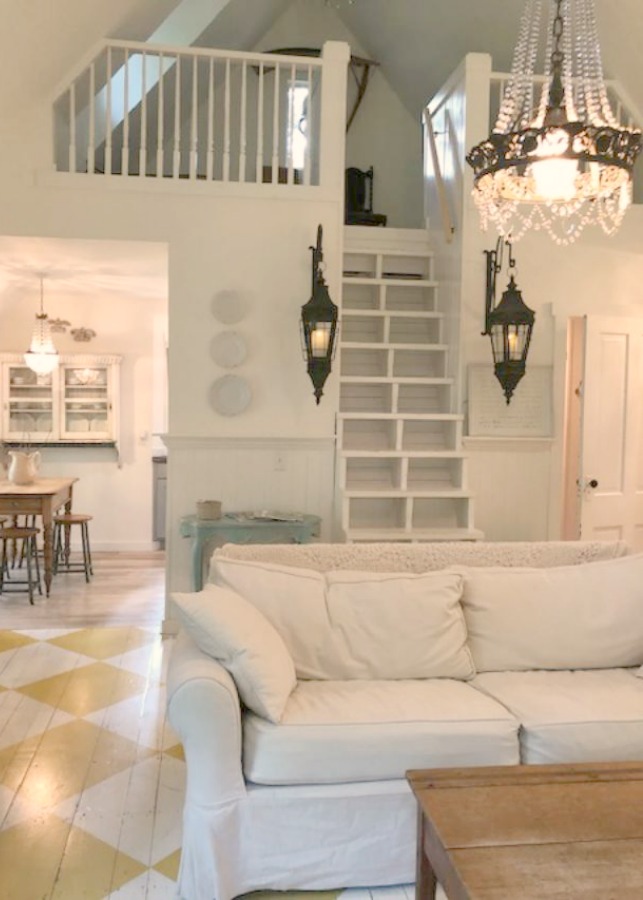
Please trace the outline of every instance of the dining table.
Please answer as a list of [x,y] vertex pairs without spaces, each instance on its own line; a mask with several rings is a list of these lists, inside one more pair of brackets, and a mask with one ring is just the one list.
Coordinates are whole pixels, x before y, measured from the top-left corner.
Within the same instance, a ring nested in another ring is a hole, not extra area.
[[66,514],[72,511],[72,488],[79,478],[37,478],[34,482],[25,485],[15,484],[7,480],[0,481],[0,515],[17,516],[38,516],[42,519],[43,541],[44,577],[46,596],[49,597],[53,573],[53,519],[59,509],[64,506]]

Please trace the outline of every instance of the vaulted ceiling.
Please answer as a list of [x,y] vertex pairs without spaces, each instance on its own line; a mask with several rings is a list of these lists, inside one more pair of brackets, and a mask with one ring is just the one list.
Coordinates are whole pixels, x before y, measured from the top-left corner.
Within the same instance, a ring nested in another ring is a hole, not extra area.
[[[12,117],[53,99],[55,88],[90,54],[93,47],[105,37],[147,41],[161,28],[166,43],[185,43],[178,35],[172,40],[171,25],[183,16],[183,35],[192,28],[194,44],[229,49],[272,49],[266,36],[274,22],[287,11],[296,26],[299,17],[310,28],[312,6],[317,33],[308,37],[315,46],[352,32],[364,52],[379,62],[386,77],[406,107],[415,115],[469,52],[490,52],[495,70],[508,71],[523,4],[522,0],[108,0],[0,0],[0,57],[3,72],[0,81],[0,116],[6,129]],[[0,248],[0,296],[20,283],[35,283],[35,272],[45,270],[53,280],[72,281],[85,274],[89,257],[116,289],[119,273],[114,281],[114,258],[121,259],[120,270],[131,275],[131,259],[119,256],[114,247],[92,241],[91,247],[5,241]],[[638,110],[643,110],[643,0],[595,0],[606,76],[618,79]],[[150,264],[160,279],[151,290],[154,296],[165,292],[165,270],[153,260]],[[57,260],[53,269],[48,262],[50,255]]]
[[[333,35],[333,24],[339,16],[370,56],[376,60],[405,105],[415,115],[466,54],[471,51],[491,53],[496,70],[508,70],[523,3],[519,0],[226,0],[70,0],[0,0],[0,56],[4,78],[0,79],[0,111],[7,116],[44,97],[104,36],[146,40],[176,9],[187,6],[194,21],[214,19],[193,41],[201,45],[232,49],[244,49],[261,45],[261,38],[290,4],[297,15],[314,5],[325,12],[317,17],[320,33],[315,36],[318,46]],[[638,109],[643,111],[643,3],[639,0],[595,0],[606,76],[618,79]]]

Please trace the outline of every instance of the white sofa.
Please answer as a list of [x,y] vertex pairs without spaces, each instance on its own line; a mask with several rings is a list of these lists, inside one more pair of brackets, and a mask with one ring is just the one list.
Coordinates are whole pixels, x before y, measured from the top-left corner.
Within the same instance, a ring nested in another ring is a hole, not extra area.
[[168,716],[183,742],[188,767],[179,891],[184,900],[226,900],[252,890],[324,889],[401,884],[414,881],[416,809],[404,776],[408,769],[445,766],[643,759],[643,658],[643,555],[629,555],[623,543],[511,543],[226,546],[214,552],[209,583],[201,593],[175,595],[176,614],[183,626],[175,642],[168,677]]

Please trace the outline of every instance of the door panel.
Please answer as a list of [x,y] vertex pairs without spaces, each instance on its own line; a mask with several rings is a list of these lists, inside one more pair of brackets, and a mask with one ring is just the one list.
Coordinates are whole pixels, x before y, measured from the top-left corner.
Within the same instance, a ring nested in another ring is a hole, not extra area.
[[586,317],[582,412],[580,484],[581,498],[581,538],[603,540],[624,539],[635,549],[643,549],[643,320],[625,318]]

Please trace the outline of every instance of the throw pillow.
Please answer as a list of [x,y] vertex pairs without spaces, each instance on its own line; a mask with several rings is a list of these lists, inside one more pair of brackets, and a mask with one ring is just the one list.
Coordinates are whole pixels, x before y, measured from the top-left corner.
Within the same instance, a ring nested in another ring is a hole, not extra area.
[[471,651],[478,672],[510,670],[548,669],[585,669],[631,667],[643,663],[643,553],[615,559],[547,569],[503,568],[456,568],[465,575],[463,601]]
[[260,611],[282,637],[294,662],[298,678],[315,679],[334,677],[329,673],[328,651],[329,623],[325,598],[325,581],[323,575],[315,571],[260,562],[251,562],[214,557],[212,573],[216,583],[237,592]]
[[280,721],[288,699],[297,683],[293,661],[280,635],[257,609],[232,590],[209,584],[201,592],[172,594],[172,598],[181,624],[202,651],[219,661],[232,675],[242,700],[249,709],[272,722]]

